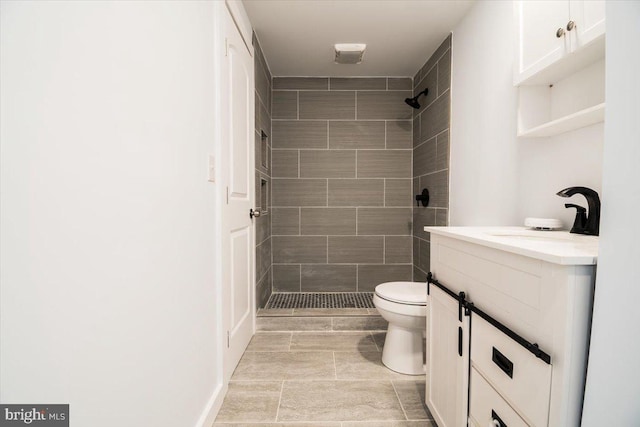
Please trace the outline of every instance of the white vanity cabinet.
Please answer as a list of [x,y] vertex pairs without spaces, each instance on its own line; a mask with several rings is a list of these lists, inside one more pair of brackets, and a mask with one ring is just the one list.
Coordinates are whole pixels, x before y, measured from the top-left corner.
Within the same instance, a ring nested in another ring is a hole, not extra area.
[[[515,84],[552,83],[559,74],[567,75],[592,62],[594,57],[602,56],[604,50],[605,18],[605,0],[570,0],[528,1],[514,1],[517,38],[514,78]],[[590,45],[595,45],[588,49],[584,48]]]
[[[566,232],[534,232],[519,228],[425,227],[431,234],[431,269],[433,281],[428,287],[426,403],[440,427],[475,425],[480,426],[537,426],[568,427],[579,426],[585,377],[597,250],[597,237],[572,235]],[[462,331],[462,351],[458,353],[459,327]],[[464,304],[459,297],[460,292],[464,292]]]

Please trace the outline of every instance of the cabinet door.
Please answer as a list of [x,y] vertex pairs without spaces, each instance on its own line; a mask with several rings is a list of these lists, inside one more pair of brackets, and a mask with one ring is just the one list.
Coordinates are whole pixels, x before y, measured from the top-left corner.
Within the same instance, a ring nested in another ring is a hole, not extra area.
[[569,41],[566,35],[557,38],[556,33],[559,28],[566,30],[566,26],[569,20],[569,0],[553,0],[549,1],[514,1],[517,32],[517,45],[516,50],[517,54],[514,79],[516,84],[545,68],[557,61],[569,52]]
[[605,1],[595,0],[588,1],[580,0],[571,0],[570,7],[570,17],[575,23],[575,28],[570,33],[572,46],[570,50],[574,51],[586,45],[605,34]]
[[431,285],[427,303],[427,318],[426,397],[426,403],[439,427],[466,427],[467,418],[469,349],[469,317],[463,314],[460,321],[458,301],[438,288]]

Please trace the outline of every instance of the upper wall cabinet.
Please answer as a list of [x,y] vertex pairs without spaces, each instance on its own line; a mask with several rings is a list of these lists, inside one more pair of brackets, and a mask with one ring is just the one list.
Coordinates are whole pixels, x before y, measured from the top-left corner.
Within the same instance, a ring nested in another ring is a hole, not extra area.
[[549,137],[603,121],[605,108],[604,90],[605,12],[605,2],[594,0],[525,1],[514,1],[517,36],[516,57],[514,63],[514,85],[519,86],[518,111],[518,136],[528,138]]
[[517,33],[516,60],[514,71],[514,81],[515,85],[532,84],[551,84],[604,57],[605,12],[605,2],[597,0],[552,0],[550,1],[515,1],[515,12]]

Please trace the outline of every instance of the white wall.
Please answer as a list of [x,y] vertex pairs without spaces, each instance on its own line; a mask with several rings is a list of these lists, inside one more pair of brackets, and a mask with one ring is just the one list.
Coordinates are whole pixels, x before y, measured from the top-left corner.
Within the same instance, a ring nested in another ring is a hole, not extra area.
[[478,1],[453,31],[452,42],[452,79],[450,171],[450,225],[517,225],[518,155],[518,145],[515,137],[516,131],[517,92],[512,83],[513,38],[508,35],[514,33],[512,3],[503,1]]
[[[512,1],[483,1],[477,3],[453,31],[452,46],[452,98],[450,196],[450,225],[522,225],[525,217],[561,218],[569,228],[572,224],[576,211],[564,209],[564,204],[568,199],[562,199],[554,194],[567,186],[584,185],[601,192],[602,123],[551,138],[521,139],[516,138],[518,93],[513,84],[512,69],[515,31]],[[580,195],[572,197],[571,201],[586,206],[586,200]]]
[[559,191],[570,186],[584,186],[596,190],[602,198],[602,155],[604,135],[604,125],[601,123],[548,138],[523,139],[514,143],[519,144],[518,167],[518,224],[523,224],[524,217],[560,218],[567,228],[571,227],[575,218],[576,210],[563,208],[565,203],[573,203],[587,207],[586,199],[580,194],[564,200],[555,194]]
[[222,378],[216,336],[214,186],[206,181],[206,155],[214,150],[214,3],[207,2],[1,2],[1,295],[0,400],[4,403],[70,403],[72,426],[195,426],[206,411]]
[[638,425],[640,418],[640,371],[637,366],[640,349],[637,328],[640,323],[640,311],[637,306],[640,299],[640,248],[637,222],[640,209],[640,172],[638,168],[640,161],[640,85],[637,80],[640,75],[640,50],[631,47],[630,41],[640,40],[640,2],[612,1],[607,3],[607,58],[606,95],[607,99],[603,175],[603,199],[600,242],[592,334],[582,426],[586,427]]

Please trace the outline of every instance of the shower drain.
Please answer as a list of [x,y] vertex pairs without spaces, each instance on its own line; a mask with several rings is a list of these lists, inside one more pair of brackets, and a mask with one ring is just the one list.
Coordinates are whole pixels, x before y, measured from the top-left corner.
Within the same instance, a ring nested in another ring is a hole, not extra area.
[[266,304],[266,309],[282,309],[305,308],[374,308],[373,299],[373,293],[365,292],[360,292],[356,293],[273,293]]

